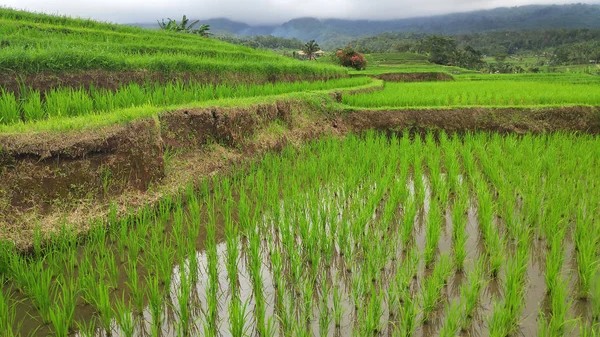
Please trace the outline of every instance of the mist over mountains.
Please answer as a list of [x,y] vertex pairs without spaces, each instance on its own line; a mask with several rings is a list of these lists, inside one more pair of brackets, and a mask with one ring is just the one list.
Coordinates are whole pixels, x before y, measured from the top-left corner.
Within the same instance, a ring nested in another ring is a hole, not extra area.
[[[380,34],[385,32],[443,34],[448,35],[478,33],[490,31],[513,30],[547,29],[564,28],[568,29],[581,28],[600,28],[600,4],[572,4],[568,5],[533,5],[514,7],[504,7],[494,9],[432,16],[380,21],[365,20],[298,18],[276,25],[253,26],[242,22],[233,21],[225,18],[202,19],[200,23],[211,24],[211,33],[242,36],[272,35],[277,37],[294,38],[305,41],[313,39],[323,45],[341,44],[353,38]],[[144,23],[136,25],[148,28],[156,28],[156,23]],[[194,12],[187,15],[193,18]]]

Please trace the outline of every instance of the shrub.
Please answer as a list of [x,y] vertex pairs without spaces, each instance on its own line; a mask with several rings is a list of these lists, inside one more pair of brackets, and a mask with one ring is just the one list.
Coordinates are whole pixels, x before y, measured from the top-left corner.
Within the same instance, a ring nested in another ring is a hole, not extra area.
[[367,62],[363,54],[356,52],[350,45],[342,49],[337,51],[335,55],[336,62],[341,65],[347,67],[351,67],[357,70],[362,70],[366,69]]

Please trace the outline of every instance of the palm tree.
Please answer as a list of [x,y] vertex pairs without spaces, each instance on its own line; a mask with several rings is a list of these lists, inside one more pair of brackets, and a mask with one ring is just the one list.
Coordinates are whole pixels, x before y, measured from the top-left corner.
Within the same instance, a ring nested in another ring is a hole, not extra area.
[[315,53],[320,50],[320,49],[319,45],[314,41],[316,40],[312,40],[307,43],[306,43],[302,49],[302,50],[310,61],[316,58]]

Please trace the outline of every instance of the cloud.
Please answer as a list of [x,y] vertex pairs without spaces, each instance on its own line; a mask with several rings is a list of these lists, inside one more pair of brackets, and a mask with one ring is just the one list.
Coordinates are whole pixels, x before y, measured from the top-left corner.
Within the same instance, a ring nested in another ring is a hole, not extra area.
[[378,20],[442,14],[456,12],[499,7],[508,7],[532,4],[565,4],[573,1],[547,0],[424,0],[418,1],[396,0],[243,0],[116,0],[91,1],[70,0],[3,0],[3,6],[53,14],[60,14],[120,23],[149,22],[168,17],[178,18],[185,14],[189,17],[202,19],[224,17],[253,24],[281,23],[294,18],[303,17],[366,19]]

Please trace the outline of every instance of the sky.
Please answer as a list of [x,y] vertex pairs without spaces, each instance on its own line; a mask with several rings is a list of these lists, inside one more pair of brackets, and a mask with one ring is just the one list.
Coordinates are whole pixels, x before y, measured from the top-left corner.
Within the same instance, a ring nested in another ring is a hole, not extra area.
[[[159,19],[170,17],[178,20],[184,13],[191,18],[198,19],[219,18],[223,17],[256,25],[261,24],[276,24],[300,17],[363,19],[381,20],[442,14],[500,7],[509,7],[533,4],[560,4],[571,3],[575,1],[545,0],[422,0],[418,1],[400,0],[106,0],[96,1],[74,0],[0,0],[0,5],[18,9],[87,18],[118,23],[154,22]],[[587,3],[598,3],[600,0],[592,0]]]

